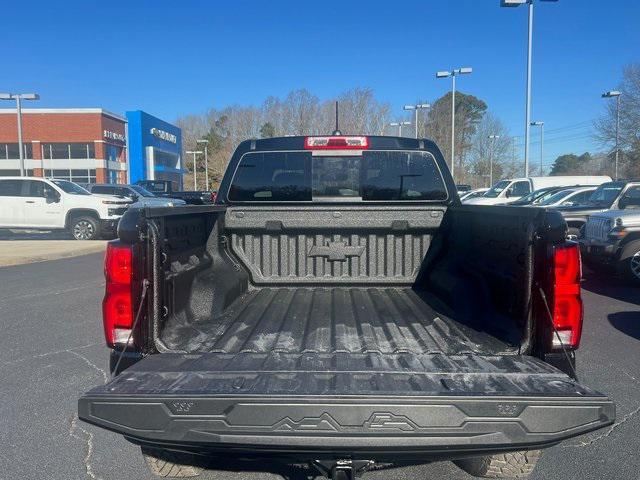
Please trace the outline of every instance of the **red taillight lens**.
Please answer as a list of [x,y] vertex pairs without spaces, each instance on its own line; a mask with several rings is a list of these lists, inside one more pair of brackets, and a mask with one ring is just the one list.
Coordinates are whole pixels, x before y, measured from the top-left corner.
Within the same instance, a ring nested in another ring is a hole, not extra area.
[[123,245],[116,241],[108,243],[106,252],[104,270],[106,282],[103,304],[103,322],[106,342],[109,347],[113,348],[116,344],[125,343],[131,331],[134,319],[133,277],[133,248],[127,245]]
[[211,192],[211,202],[214,203],[215,203],[215,202],[217,198],[217,192]]
[[109,242],[107,246],[105,261],[105,278],[107,282],[130,285],[133,279],[133,254],[131,246],[118,244],[117,242]]
[[553,258],[553,306],[552,310],[554,326],[559,335],[553,334],[552,343],[553,348],[560,348],[560,339],[563,345],[572,348],[578,348],[580,341],[583,318],[583,310],[580,287],[581,271],[581,265],[579,248],[577,244],[567,244],[554,247]]
[[304,148],[311,150],[356,150],[367,149],[369,146],[368,137],[364,136],[325,136],[321,137],[305,137],[305,141]]

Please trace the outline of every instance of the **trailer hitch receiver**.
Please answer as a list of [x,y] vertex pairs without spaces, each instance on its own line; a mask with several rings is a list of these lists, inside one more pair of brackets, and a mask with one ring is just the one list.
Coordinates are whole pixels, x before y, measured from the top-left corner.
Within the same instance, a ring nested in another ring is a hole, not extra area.
[[312,462],[312,465],[324,476],[332,480],[354,480],[373,466],[375,462],[371,460],[359,460],[341,459],[339,460],[316,460]]

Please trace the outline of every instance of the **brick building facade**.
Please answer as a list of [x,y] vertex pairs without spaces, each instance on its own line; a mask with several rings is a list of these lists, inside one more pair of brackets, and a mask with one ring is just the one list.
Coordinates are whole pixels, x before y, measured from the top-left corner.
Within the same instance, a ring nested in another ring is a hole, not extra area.
[[[126,119],[101,109],[22,109],[22,124],[25,165],[28,175],[62,178],[78,182],[105,183],[127,183],[127,148]],[[20,175],[16,109],[0,109],[0,175]]]

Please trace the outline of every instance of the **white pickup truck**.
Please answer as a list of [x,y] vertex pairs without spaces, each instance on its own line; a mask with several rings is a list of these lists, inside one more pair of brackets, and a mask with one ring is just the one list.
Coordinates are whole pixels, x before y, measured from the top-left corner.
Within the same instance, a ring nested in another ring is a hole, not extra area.
[[93,240],[115,232],[120,218],[131,204],[131,200],[109,195],[93,195],[75,183],[66,180],[46,179],[35,177],[0,177],[0,228],[56,230],[57,229],[66,229],[78,240]]

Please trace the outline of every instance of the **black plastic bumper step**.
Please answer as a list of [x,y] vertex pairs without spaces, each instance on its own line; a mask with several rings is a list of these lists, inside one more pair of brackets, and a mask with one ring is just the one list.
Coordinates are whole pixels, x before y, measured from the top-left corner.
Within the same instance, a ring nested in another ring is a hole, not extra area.
[[149,357],[128,369],[109,383],[91,390],[79,400],[79,417],[83,420],[120,433],[140,443],[158,443],[189,448],[223,449],[230,447],[255,451],[332,451],[383,452],[392,450],[421,453],[463,450],[487,451],[531,448],[548,445],[611,424],[615,416],[615,407],[607,397],[579,384],[561,372],[535,358],[518,356],[492,357],[431,355],[329,354],[219,354],[190,355],[162,354]]

